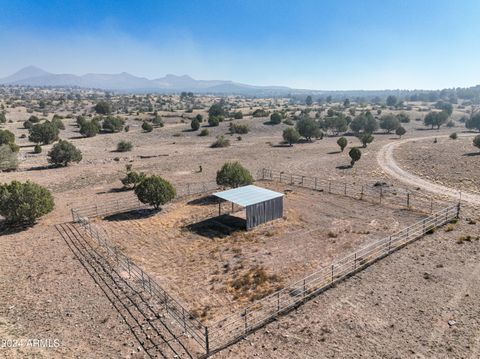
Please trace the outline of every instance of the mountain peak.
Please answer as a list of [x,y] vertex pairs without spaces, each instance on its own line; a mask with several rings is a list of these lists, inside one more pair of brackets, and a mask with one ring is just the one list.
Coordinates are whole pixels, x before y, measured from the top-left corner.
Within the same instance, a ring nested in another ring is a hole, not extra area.
[[50,73],[42,69],[32,65],[25,67],[16,72],[12,75],[1,80],[3,81],[0,82],[6,83],[10,83],[23,80],[30,78],[32,78],[50,75]]

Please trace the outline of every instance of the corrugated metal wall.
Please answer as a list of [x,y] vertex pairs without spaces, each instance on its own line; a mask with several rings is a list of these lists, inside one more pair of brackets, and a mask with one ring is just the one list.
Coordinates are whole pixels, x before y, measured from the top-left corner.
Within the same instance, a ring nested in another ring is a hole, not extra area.
[[279,197],[274,199],[246,207],[246,217],[247,229],[250,229],[259,225],[266,222],[283,217],[283,197]]

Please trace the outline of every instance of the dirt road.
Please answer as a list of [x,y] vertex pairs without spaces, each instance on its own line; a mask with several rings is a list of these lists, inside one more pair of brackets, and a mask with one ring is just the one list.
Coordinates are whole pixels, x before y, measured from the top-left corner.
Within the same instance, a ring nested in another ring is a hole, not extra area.
[[[462,202],[466,202],[470,204],[476,205],[480,204],[480,194],[468,192],[460,192],[459,190],[434,183],[408,172],[402,169],[396,162],[393,154],[395,149],[401,145],[411,141],[433,140],[433,138],[448,137],[445,135],[440,136],[431,136],[406,139],[393,142],[387,144],[381,148],[377,155],[377,159],[379,166],[383,169],[385,173],[409,185],[421,188],[423,190],[436,194],[450,197],[456,200],[461,198]],[[459,135],[462,136],[473,136],[471,135]]]

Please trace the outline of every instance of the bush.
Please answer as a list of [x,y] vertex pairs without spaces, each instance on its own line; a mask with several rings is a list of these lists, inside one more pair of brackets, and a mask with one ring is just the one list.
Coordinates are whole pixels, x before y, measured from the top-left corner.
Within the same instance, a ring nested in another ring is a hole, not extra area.
[[211,116],[210,118],[209,116],[208,122],[209,126],[214,127],[219,126],[220,121],[219,117],[215,116]]
[[238,111],[234,113],[233,116],[234,119],[242,119],[243,117],[243,113],[240,111]]
[[366,148],[369,143],[373,142],[374,138],[370,133],[364,133],[359,136],[359,138],[363,146],[363,148]]
[[406,113],[402,112],[398,114],[397,113],[396,117],[399,121],[401,123],[408,123],[410,122],[410,118]]
[[132,150],[133,146],[131,142],[124,141],[120,141],[117,145],[117,152],[127,152]]
[[118,132],[122,131],[124,126],[125,122],[124,120],[118,117],[108,116],[103,120],[102,127],[104,131],[115,133],[113,132]]
[[339,146],[341,150],[341,152],[343,152],[348,143],[347,139],[344,137],[340,137],[337,141],[337,143]]
[[282,122],[287,125],[292,126],[294,125],[294,123],[291,119],[287,119]]
[[296,129],[292,127],[288,127],[290,128],[286,128],[283,132],[283,137],[284,141],[288,143],[291,147],[293,143],[297,143],[299,140],[301,136],[300,135]]
[[212,117],[225,116],[225,111],[223,107],[223,103],[215,103],[217,104],[213,104],[208,111],[209,117],[209,118]]
[[95,109],[96,113],[103,115],[109,115],[112,111],[112,106],[109,102],[105,101],[101,101],[97,103],[94,109]]
[[451,120],[447,122],[446,126],[449,128],[451,128],[455,126],[455,125],[454,121]]
[[0,124],[3,124],[7,122],[6,117],[4,112],[0,112]]
[[8,143],[3,145],[0,145],[0,171],[8,171],[15,170],[18,166],[18,162],[16,150],[15,152]]
[[34,153],[36,154],[40,154],[42,151],[42,147],[38,144],[37,143],[34,147]]
[[141,183],[146,177],[145,173],[141,172],[131,171],[127,171],[126,177],[124,177],[121,181],[123,185],[127,188],[130,188],[135,189],[137,185]]
[[40,121],[40,120],[37,116],[33,115],[31,115],[28,120],[29,121],[32,123],[39,123]]
[[480,112],[479,112],[467,119],[465,119],[465,127],[468,129],[480,131]]
[[456,140],[458,138],[458,134],[455,132],[449,135],[450,139]]
[[65,130],[65,126],[63,122],[62,121],[61,117],[57,115],[54,115],[53,119],[52,119],[51,123],[55,126],[60,130]]
[[149,123],[145,121],[142,124],[142,128],[145,132],[149,133],[147,132],[152,132],[153,130],[153,126]]
[[0,129],[0,146],[3,145],[7,145],[14,144],[15,142],[15,137],[13,133],[8,130],[4,130]]
[[253,178],[250,172],[245,168],[238,162],[226,162],[218,172],[217,170],[216,180],[217,184],[221,186],[230,187],[234,188],[251,184],[253,183]]
[[351,159],[351,166],[353,167],[356,161],[357,162],[361,157],[361,152],[358,148],[354,147],[349,151],[349,155]]
[[54,206],[54,200],[49,190],[34,183],[28,181],[24,183],[14,181],[9,184],[0,185],[0,214],[5,218],[8,223],[16,225],[25,224],[33,224],[37,219],[53,210]]
[[396,136],[397,135],[401,138],[406,133],[406,129],[404,127],[400,126],[396,129],[395,134],[396,132]]
[[135,193],[140,201],[148,204],[154,206],[155,209],[159,209],[161,205],[163,205],[175,198],[176,194],[175,188],[169,182],[158,176],[152,176],[144,178],[135,188]]
[[40,124],[36,124],[29,129],[29,141],[36,143],[49,144],[54,142],[58,140],[59,129],[55,125],[48,121]]
[[218,148],[229,147],[231,142],[222,135],[220,136],[218,136],[215,142],[211,144],[211,148]]
[[318,137],[322,134],[321,133],[320,129],[316,121],[312,119],[307,117],[304,117],[297,121],[296,125],[296,129],[300,135],[306,139],[308,141],[312,141],[310,140],[314,137]]
[[152,123],[154,127],[164,127],[164,123],[162,118],[158,115],[153,118]]
[[480,148],[480,135],[477,135],[473,140],[473,145],[476,147]]
[[80,127],[80,134],[84,136],[85,137],[93,137],[97,135],[100,131],[100,124],[94,119],[95,120],[87,121],[82,121]]
[[396,116],[389,114],[382,116],[380,120],[380,128],[384,130],[388,133],[390,133],[400,127],[400,122],[397,118]]
[[267,117],[269,114],[269,112],[263,109],[256,109],[252,114],[252,116],[256,118],[261,117]]
[[247,125],[238,124],[232,123],[230,123],[229,128],[230,133],[233,134],[247,134],[249,131],[249,129]]
[[205,128],[204,129],[203,128],[199,134],[199,136],[208,136],[209,134],[209,130]]
[[86,122],[86,120],[84,116],[79,115],[78,117],[77,115],[76,122],[77,126],[80,127]]
[[67,166],[71,162],[77,162],[77,163],[81,161],[82,157],[81,151],[76,148],[73,144],[67,141],[61,140],[56,144],[52,148],[48,153],[48,162],[58,166]]
[[282,115],[278,112],[274,112],[270,117],[270,123],[276,125],[276,124],[280,124],[282,120]]
[[200,123],[195,117],[193,120],[192,118],[191,125],[190,123],[192,131],[197,131],[200,127]]
[[203,116],[201,114],[197,114],[195,118],[199,123],[202,123],[203,121]]

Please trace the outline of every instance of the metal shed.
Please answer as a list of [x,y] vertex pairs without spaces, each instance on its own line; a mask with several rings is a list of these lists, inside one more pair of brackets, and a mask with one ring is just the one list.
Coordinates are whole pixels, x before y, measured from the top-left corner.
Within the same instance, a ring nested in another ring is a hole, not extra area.
[[283,217],[283,198],[284,194],[276,192],[263,188],[251,185],[241,187],[215,193],[213,195],[222,199],[246,208],[246,226],[248,230],[260,224]]

